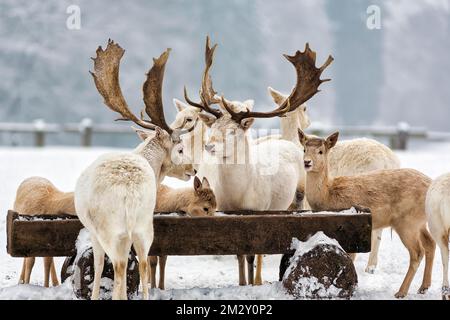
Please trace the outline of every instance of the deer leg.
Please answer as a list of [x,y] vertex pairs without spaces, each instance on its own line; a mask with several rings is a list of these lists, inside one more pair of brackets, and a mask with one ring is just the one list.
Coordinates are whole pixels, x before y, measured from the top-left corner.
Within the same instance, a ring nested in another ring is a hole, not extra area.
[[426,293],[428,289],[431,285],[432,275],[432,271],[436,245],[430,234],[425,226],[421,231],[421,242],[423,247],[425,251],[425,266],[423,280],[422,284],[418,292],[422,294]]
[[[142,287],[143,293],[143,299],[147,301],[149,297],[148,286],[148,277],[149,273],[148,268],[148,253],[150,248],[151,242],[144,237],[137,235],[133,237],[133,245],[137,254],[139,263],[139,267],[140,279]],[[125,272],[125,282],[126,280],[126,270]],[[126,281],[125,283],[125,289],[126,287]]]
[[101,276],[103,272],[105,252],[94,235],[91,232],[91,239],[93,251],[94,259],[94,280],[91,297],[91,300],[99,300]]
[[26,263],[25,270],[24,284],[29,284],[30,282],[31,273],[34,266],[35,261],[35,257],[29,257],[25,258],[25,265]]
[[238,261],[239,275],[239,284],[240,286],[244,286],[248,283],[246,283],[245,270],[245,256],[243,255],[238,255],[237,257]]
[[59,283],[55,267],[55,265],[53,257],[51,257],[51,268],[50,270],[51,274],[52,286],[58,286],[59,284]]
[[158,263],[158,256],[149,256],[148,258],[148,262],[150,266],[149,271],[150,269],[150,277],[151,289],[156,288],[156,270]]
[[372,230],[371,243],[371,250],[365,272],[372,274],[374,274],[377,266],[378,252],[381,241],[382,233],[383,229]]
[[420,238],[420,230],[414,230],[414,228],[407,229],[411,226],[404,226],[405,228],[397,231],[403,243],[408,250],[410,257],[410,262],[408,270],[406,274],[403,282],[399,290],[395,295],[396,298],[402,298],[406,296],[408,292],[410,286],[416,272],[424,255],[424,251],[421,245]]
[[440,249],[442,263],[443,265],[443,274],[442,295],[442,299],[445,300],[450,300],[450,290],[448,274],[449,270],[449,249],[448,242],[449,238],[448,233],[445,232],[445,234],[437,239],[437,243]]
[[51,257],[45,257],[43,258],[44,262],[44,287],[48,288],[49,286],[50,271],[51,265]]
[[263,259],[263,255],[256,255],[256,270],[255,281],[255,285],[262,285],[262,269]]
[[250,285],[254,285],[254,265],[255,255],[248,255],[246,256],[247,264],[248,280],[248,284]]
[[159,289],[164,290],[165,288],[165,269],[167,258],[167,256],[159,256]]
[[23,261],[21,273],[19,280],[19,284],[23,284],[24,282],[25,275],[26,269],[26,258],[24,258]]

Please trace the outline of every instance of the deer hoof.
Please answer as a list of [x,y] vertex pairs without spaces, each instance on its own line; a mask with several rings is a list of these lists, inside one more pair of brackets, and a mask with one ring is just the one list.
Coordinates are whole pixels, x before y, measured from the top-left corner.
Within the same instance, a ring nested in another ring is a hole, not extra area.
[[418,291],[418,294],[423,294],[427,293],[427,292],[429,288],[427,285],[427,287],[423,286],[421,286]]
[[400,299],[405,298],[407,294],[403,292],[400,291],[395,294],[395,298]]
[[376,266],[367,266],[365,270],[365,272],[371,274],[375,274],[376,268]]
[[450,300],[450,287],[442,287],[442,300]]

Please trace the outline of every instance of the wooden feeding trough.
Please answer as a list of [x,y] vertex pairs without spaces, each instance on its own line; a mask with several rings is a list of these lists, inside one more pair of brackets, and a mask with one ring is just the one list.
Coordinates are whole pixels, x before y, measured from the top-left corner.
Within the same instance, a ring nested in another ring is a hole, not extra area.
[[[371,215],[369,210],[357,207],[354,213],[347,213],[332,212],[326,213],[275,211],[256,212],[252,211],[237,211],[229,212],[213,217],[191,217],[162,214],[154,216],[154,241],[150,250],[149,255],[225,255],[248,254],[282,254],[290,252],[290,245],[293,237],[304,241],[317,232],[322,231],[329,237],[337,240],[345,251],[351,253],[370,251],[371,235]],[[9,210],[7,218],[7,252],[14,257],[71,256],[75,254],[75,243],[79,232],[83,227],[78,218],[66,215],[52,216],[25,216]]]
[[[269,211],[264,212],[246,211],[227,212],[211,217],[189,217],[178,214],[156,214],[154,218],[154,241],[148,255],[206,255],[287,254],[291,253],[290,246],[293,238],[304,241],[319,231],[323,231],[328,237],[336,239],[344,250],[351,253],[370,251],[371,237],[371,215],[368,209],[357,208],[353,211],[318,213],[309,212]],[[73,291],[78,298],[89,299],[93,275],[93,258],[91,249],[85,249],[81,255],[80,260],[76,260],[75,242],[83,226],[77,217],[66,215],[50,216],[46,215],[26,216],[9,210],[7,218],[7,252],[14,257],[52,257],[63,256],[67,257],[61,271],[62,282],[71,276]],[[131,252],[127,272],[127,290],[129,295],[135,294],[139,286],[139,275],[136,258]],[[102,277],[113,279],[112,266],[106,262]],[[78,277],[73,273],[78,269]],[[79,267],[74,269],[73,264]]]

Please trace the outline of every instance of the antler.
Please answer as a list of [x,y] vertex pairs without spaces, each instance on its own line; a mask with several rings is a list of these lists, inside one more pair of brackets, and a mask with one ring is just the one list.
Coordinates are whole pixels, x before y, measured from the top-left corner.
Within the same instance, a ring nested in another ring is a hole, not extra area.
[[138,118],[131,112],[123,96],[119,82],[119,72],[120,60],[124,54],[125,50],[109,38],[107,47],[104,51],[100,45],[96,51],[96,57],[91,59],[94,61],[94,72],[89,71],[93,77],[97,89],[104,99],[104,103],[112,110],[120,114],[123,117],[116,120],[122,120],[131,121],[144,128],[154,130],[155,126],[153,124]]
[[[185,130],[174,130],[170,128],[165,119],[163,108],[162,95],[162,86],[164,75],[165,67],[171,49],[167,49],[158,59],[154,58],[152,67],[147,74],[147,78],[143,86],[143,90],[145,109],[141,111],[141,118],[136,117],[130,110],[122,94],[119,82],[119,71],[120,61],[124,54],[125,50],[109,39],[107,47],[104,51],[100,45],[96,52],[97,56],[93,58],[94,64],[94,72],[90,72],[94,79],[97,89],[104,99],[104,103],[112,110],[120,114],[123,117],[116,120],[132,121],[143,128],[154,130],[158,127],[162,128],[170,134],[175,141],[181,135],[194,129]],[[144,111],[150,119],[151,120],[144,120]]]
[[[158,59],[153,58],[153,65],[147,74],[147,78],[143,85],[143,91],[145,107],[145,111],[150,118],[152,123],[167,131],[171,135],[173,131],[167,123],[164,116],[162,96],[162,85],[164,77],[165,66],[171,50],[170,48],[163,52]],[[141,113],[142,118],[143,113]]]
[[319,93],[318,87],[324,82],[330,81],[332,79],[320,79],[320,77],[323,72],[332,62],[335,59],[330,55],[324,64],[320,68],[316,68],[316,53],[310,49],[309,45],[307,42],[304,52],[297,51],[294,56],[284,55],[288,61],[294,65],[297,75],[297,83],[290,95],[281,106],[274,110],[269,112],[252,112],[248,110],[246,111],[234,112],[222,97],[222,103],[225,108],[230,114],[233,120],[239,123],[246,118],[269,118],[277,116],[281,116],[288,112],[293,111],[314,96],[318,91]]
[[218,118],[220,118],[224,114],[219,110],[209,107],[213,104],[219,103],[221,99],[217,99],[215,96],[217,92],[213,89],[211,76],[209,75],[209,71],[212,65],[214,54],[217,44],[215,44],[211,49],[209,35],[206,39],[205,54],[205,68],[202,77],[202,83],[201,88],[199,92],[201,103],[193,102],[188,96],[186,86],[184,88],[184,95],[186,102],[192,106],[199,108],[207,112],[212,114]]

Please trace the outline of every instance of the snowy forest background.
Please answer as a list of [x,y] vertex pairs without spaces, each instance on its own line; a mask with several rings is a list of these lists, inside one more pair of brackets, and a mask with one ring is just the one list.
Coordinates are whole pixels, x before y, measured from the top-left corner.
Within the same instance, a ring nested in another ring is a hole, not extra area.
[[[318,53],[318,63],[322,63],[329,53],[336,58],[326,75],[334,80],[322,86],[323,91],[310,102],[310,114],[313,121],[334,124],[394,125],[400,121],[434,130],[450,131],[450,89],[450,9],[449,0],[355,0],[219,1],[184,0],[124,1],[48,1],[0,0],[0,122],[28,122],[38,118],[57,123],[78,122],[86,116],[97,122],[109,122],[116,117],[106,110],[89,74],[96,48],[112,38],[127,50],[121,68],[121,86],[129,105],[135,110],[142,108],[141,85],[153,58],[170,46],[173,50],[166,69],[164,96],[167,117],[172,120],[176,111],[172,104],[172,97],[182,98],[182,88],[186,84],[194,98],[198,90],[203,64],[204,39],[208,33],[219,46],[212,72],[216,90],[231,99],[241,100],[252,98],[260,110],[271,108],[272,104],[266,90],[267,85],[288,93],[295,81],[295,72],[282,56],[283,52],[291,54],[309,42]],[[74,4],[81,8],[81,30],[70,30],[66,27],[67,7]],[[373,4],[381,8],[381,30],[369,30],[366,25],[368,6]],[[256,121],[259,127],[278,127],[279,120]],[[111,136],[108,144],[124,145],[124,141]]]

